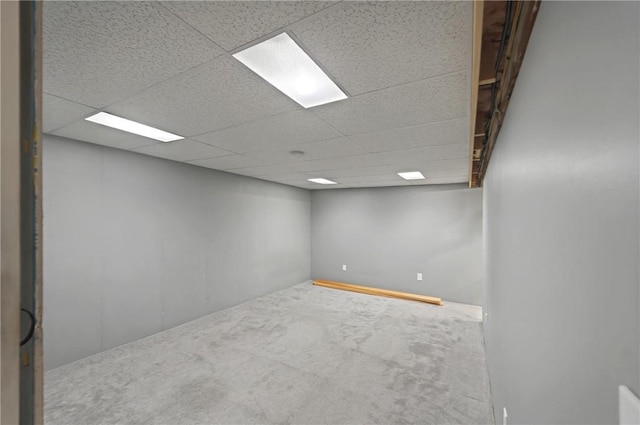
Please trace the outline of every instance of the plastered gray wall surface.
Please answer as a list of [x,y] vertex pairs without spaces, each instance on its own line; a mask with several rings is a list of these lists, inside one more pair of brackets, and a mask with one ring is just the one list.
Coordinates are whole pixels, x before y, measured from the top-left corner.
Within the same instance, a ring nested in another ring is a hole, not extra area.
[[[446,300],[482,306],[482,189],[468,189],[465,185],[433,185],[384,188],[315,190],[311,194],[312,214],[312,279],[325,279],[440,297]],[[417,281],[417,273],[422,273],[423,281]],[[342,272],[342,265],[347,265],[347,270]]]
[[617,424],[617,385],[627,385],[638,394],[640,389],[639,240],[639,120],[640,4],[633,2],[542,2],[524,61],[484,183],[484,205],[487,297],[485,335],[497,424],[502,423],[504,406],[507,410],[509,424]]
[[310,192],[305,190],[57,137],[45,135],[43,160],[44,200],[44,339],[45,367],[49,369],[163,330],[259,296],[308,280],[310,275]]

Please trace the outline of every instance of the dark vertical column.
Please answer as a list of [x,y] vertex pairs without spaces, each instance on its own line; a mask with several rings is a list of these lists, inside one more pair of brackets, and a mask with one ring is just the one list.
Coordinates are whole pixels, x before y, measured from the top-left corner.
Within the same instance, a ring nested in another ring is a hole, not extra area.
[[19,422],[20,358],[20,272],[21,268],[20,201],[20,83],[20,11],[19,2],[0,1],[0,236],[0,389],[0,424],[14,425]]
[[20,136],[21,146],[20,155],[21,277],[21,345],[20,398],[20,424],[42,423],[42,395],[41,292],[41,231],[42,227],[41,214],[41,175],[40,170],[41,116],[41,29],[40,14],[41,2],[25,1],[20,3],[20,100]]

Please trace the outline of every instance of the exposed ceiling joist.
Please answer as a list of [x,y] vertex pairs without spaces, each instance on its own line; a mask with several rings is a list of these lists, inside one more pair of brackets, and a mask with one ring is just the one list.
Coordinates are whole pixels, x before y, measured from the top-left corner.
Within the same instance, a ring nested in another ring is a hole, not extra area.
[[484,176],[506,112],[533,28],[540,4],[539,0],[533,1],[495,1],[490,2],[476,1],[474,5],[474,55],[472,73],[472,106],[470,136],[471,165],[470,170],[470,187],[481,187]]

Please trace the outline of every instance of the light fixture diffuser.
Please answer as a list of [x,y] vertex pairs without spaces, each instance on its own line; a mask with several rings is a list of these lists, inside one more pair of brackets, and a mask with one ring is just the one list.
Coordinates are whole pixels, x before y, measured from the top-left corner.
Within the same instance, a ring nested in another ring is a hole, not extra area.
[[335,182],[327,179],[321,178],[311,178],[313,179],[308,179],[308,181],[315,183],[327,185],[338,184]]
[[84,119],[91,122],[149,138],[163,142],[170,142],[184,139],[184,137],[161,130],[130,120],[123,118],[104,112],[100,112]]
[[238,60],[272,85],[305,108],[316,106],[340,100],[347,99],[346,95],[304,51],[286,32],[271,38],[232,55]]
[[417,171],[414,171],[410,172],[403,172],[397,173],[399,176],[406,180],[416,180],[425,179],[424,175],[421,172]]

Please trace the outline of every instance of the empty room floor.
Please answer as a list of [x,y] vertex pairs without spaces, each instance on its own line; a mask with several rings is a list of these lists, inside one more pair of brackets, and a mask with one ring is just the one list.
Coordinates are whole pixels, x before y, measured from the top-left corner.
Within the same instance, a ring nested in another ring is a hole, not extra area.
[[204,317],[186,324],[46,372],[45,377],[45,420],[46,424],[256,424],[494,424],[484,350],[480,307],[445,302],[444,307],[316,287],[307,282]]

